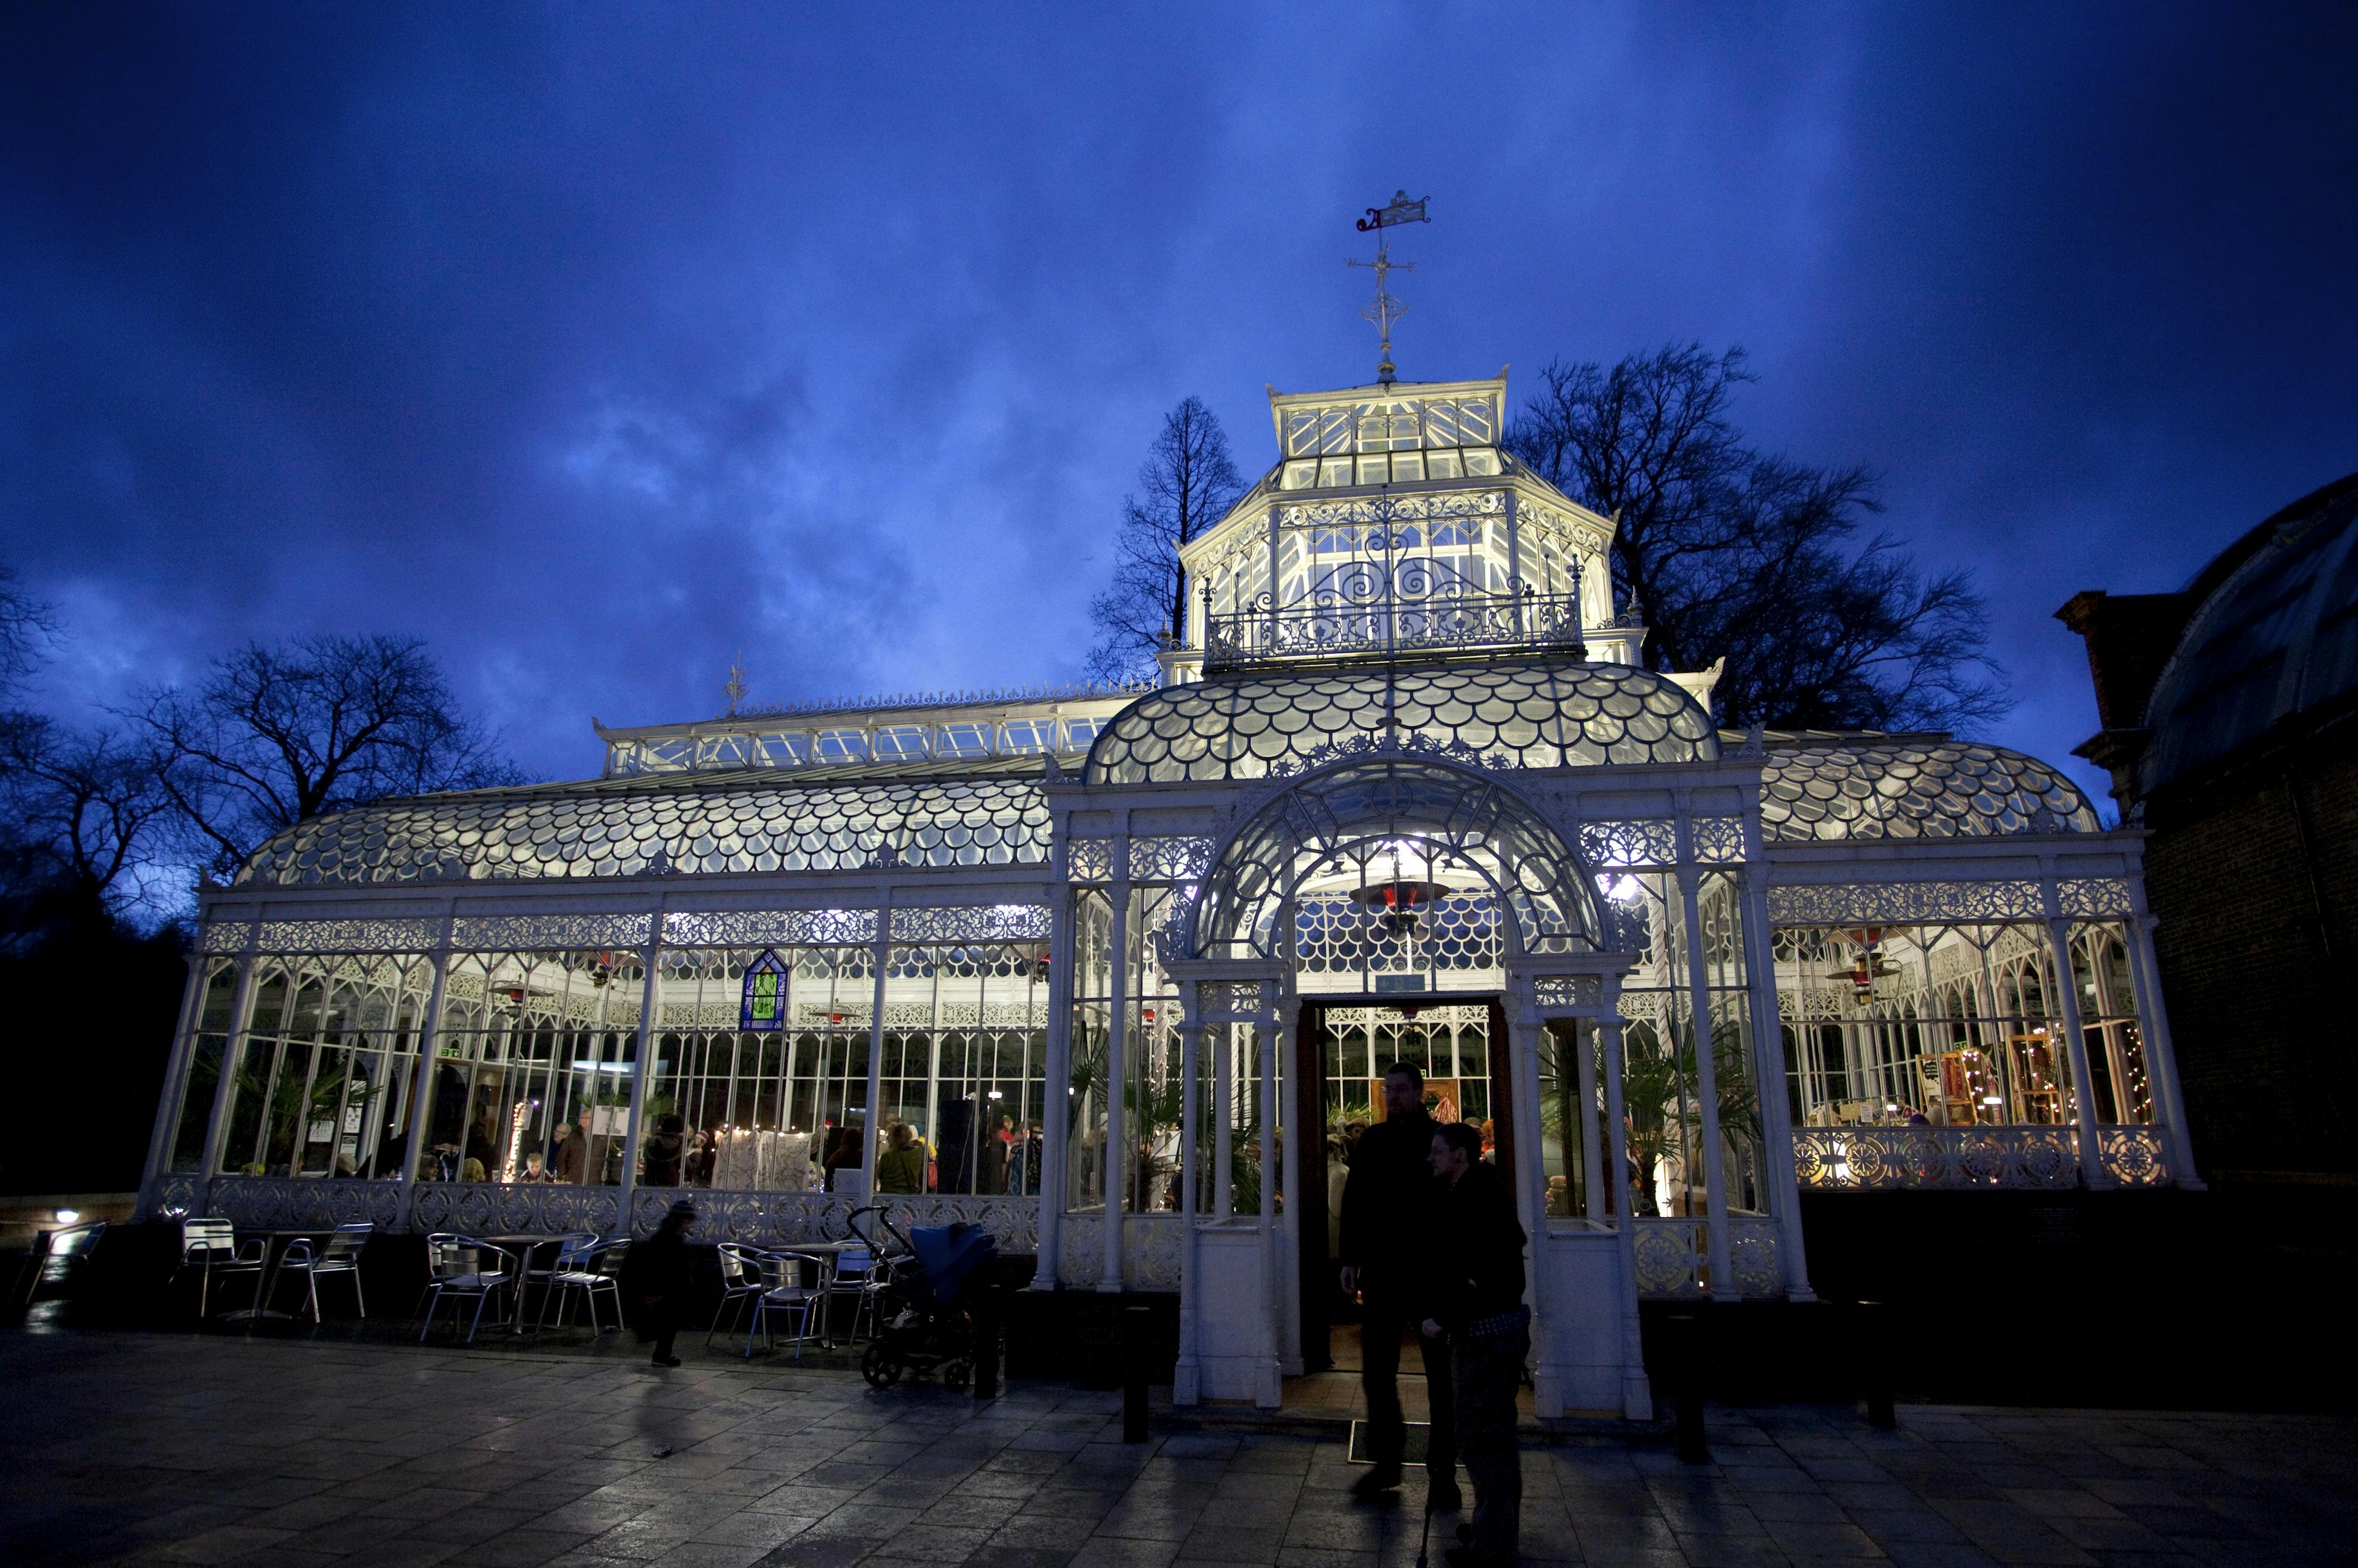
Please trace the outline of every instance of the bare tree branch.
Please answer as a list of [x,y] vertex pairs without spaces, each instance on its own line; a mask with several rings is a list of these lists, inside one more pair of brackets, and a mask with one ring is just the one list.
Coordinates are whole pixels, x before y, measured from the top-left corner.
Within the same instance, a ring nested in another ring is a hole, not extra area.
[[1599,512],[1619,517],[1612,558],[1621,610],[1638,611],[1650,629],[1646,655],[1656,669],[1697,670],[1724,656],[1728,664],[1715,693],[1724,723],[1782,728],[1952,729],[1995,717],[2009,707],[2003,670],[1987,653],[1985,603],[1962,571],[1927,580],[1897,541],[1883,534],[1855,545],[1860,520],[1883,510],[1866,468],[1817,468],[1749,449],[1727,415],[1732,392],[1753,378],[1738,348],[1714,354],[1692,342],[1624,359],[1608,370],[1595,363],[1548,366],[1540,389],[1508,432],[1507,446],[1533,470]]
[[1101,633],[1087,662],[1092,676],[1116,681],[1152,674],[1157,648],[1184,633],[1187,589],[1177,551],[1218,523],[1244,488],[1218,420],[1198,398],[1190,395],[1168,414],[1139,474],[1142,493],[1128,497],[1116,542],[1116,562],[1112,586],[1092,601],[1090,616]]
[[151,693],[136,719],[158,752],[157,776],[193,849],[217,873],[231,874],[270,836],[304,820],[384,797],[523,782],[515,768],[497,755],[494,739],[461,713],[446,679],[417,638],[319,635],[269,647],[254,643],[218,659],[205,683],[192,690],[169,688]]

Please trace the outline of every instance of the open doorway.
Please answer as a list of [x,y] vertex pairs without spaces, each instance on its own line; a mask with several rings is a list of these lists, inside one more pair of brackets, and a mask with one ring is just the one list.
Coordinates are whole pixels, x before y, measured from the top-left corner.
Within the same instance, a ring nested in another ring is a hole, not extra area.
[[[1360,1368],[1358,1303],[1340,1292],[1340,1209],[1351,1150],[1361,1133],[1383,1116],[1382,1076],[1396,1060],[1412,1063],[1425,1075],[1426,1110],[1438,1120],[1466,1120],[1485,1127],[1485,1159],[1497,1163],[1511,1183],[1514,1157],[1512,1105],[1503,1010],[1495,997],[1438,997],[1383,1004],[1304,1001],[1297,1022],[1294,1126],[1302,1129],[1303,1206],[1298,1228],[1301,1350],[1304,1371]],[[1412,1348],[1402,1366],[1419,1364]]]

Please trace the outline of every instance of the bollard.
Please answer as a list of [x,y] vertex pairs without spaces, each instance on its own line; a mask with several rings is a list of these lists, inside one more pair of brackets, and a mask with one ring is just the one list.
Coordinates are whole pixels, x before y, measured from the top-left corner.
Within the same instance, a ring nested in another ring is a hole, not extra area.
[[999,1396],[1004,1331],[1004,1287],[995,1281],[982,1288],[975,1307],[976,1354],[974,1357],[972,1396],[979,1400]]
[[1147,1362],[1152,1314],[1147,1307],[1134,1306],[1123,1309],[1121,1344],[1123,1405],[1123,1443],[1139,1444],[1148,1441]]
[[1868,1422],[1879,1431],[1896,1428],[1894,1346],[1888,1305],[1878,1302],[1859,1303],[1861,1325],[1860,1341],[1866,1357],[1866,1397]]
[[1684,1463],[1696,1464],[1710,1463],[1702,1408],[1704,1376],[1704,1336],[1702,1320],[1692,1313],[1671,1314],[1665,1321],[1665,1352],[1671,1371],[1678,1457]]

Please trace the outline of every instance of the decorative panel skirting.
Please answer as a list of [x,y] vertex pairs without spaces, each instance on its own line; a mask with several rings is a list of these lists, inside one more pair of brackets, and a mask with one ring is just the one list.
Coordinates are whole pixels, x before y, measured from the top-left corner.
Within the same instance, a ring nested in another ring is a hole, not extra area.
[[1126,1290],[1175,1292],[1180,1288],[1182,1254],[1185,1222],[1177,1215],[1155,1213],[1127,1216],[1122,1225],[1123,1281]]
[[[286,1228],[369,1221],[388,1231],[399,1224],[400,1186],[396,1182],[227,1176],[211,1180],[175,1174],[157,1183],[157,1211],[160,1216],[217,1215],[247,1228]],[[620,1189],[564,1184],[421,1183],[413,1189],[409,1227],[412,1231],[499,1235],[615,1234]],[[698,1207],[697,1241],[775,1246],[849,1237],[855,1199],[825,1192],[778,1192],[640,1187],[633,1195],[632,1232],[650,1236],[676,1201],[686,1199]],[[962,1222],[989,1228],[1003,1254],[1036,1253],[1038,1199],[930,1194],[889,1199],[888,1217],[900,1230]],[[1145,1237],[1139,1267],[1168,1270],[1176,1288],[1176,1248]]]
[[1060,1221],[1057,1277],[1059,1287],[1094,1288],[1103,1275],[1102,1217],[1096,1214],[1065,1214]]
[[2105,1177],[2115,1184],[2129,1187],[2153,1187],[2169,1184],[2173,1178],[2168,1164],[2168,1151],[2162,1128],[2149,1127],[2099,1128],[2098,1149]]
[[[1639,1294],[1651,1298],[1695,1297],[1706,1293],[1711,1281],[1706,1222],[1701,1218],[1639,1217],[1633,1237]],[[1763,1217],[1731,1217],[1727,1222],[1730,1266],[1736,1295],[1748,1300],[1774,1299],[1784,1294],[1777,1222]]]
[[2073,1128],[2042,1127],[1871,1127],[1796,1128],[1793,1134],[1797,1182],[1812,1190],[2021,1188],[2026,1189],[2068,1189],[2078,1185],[2079,1173]]

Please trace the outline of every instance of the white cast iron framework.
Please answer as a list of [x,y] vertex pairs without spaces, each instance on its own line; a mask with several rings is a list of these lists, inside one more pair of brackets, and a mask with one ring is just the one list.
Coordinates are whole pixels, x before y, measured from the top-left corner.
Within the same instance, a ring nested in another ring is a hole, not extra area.
[[[1425,1067],[1438,1113],[1486,1123],[1532,1239],[1533,1372],[1543,1413],[1649,1409],[1635,1335],[1640,1297],[1805,1298],[1801,1192],[2193,1184],[2134,833],[2104,832],[2072,785],[2035,759],[1944,736],[1723,734],[1708,718],[1713,673],[1651,672],[1607,569],[1613,524],[1525,471],[1500,446],[1505,379],[1271,395],[1279,459],[1218,525],[1184,547],[1193,623],[1154,687],[910,697],[608,730],[603,776],[577,784],[391,801],[307,823],[265,845],[230,886],[210,888],[141,1199],[148,1215],[219,1213],[250,1225],[359,1219],[421,1230],[644,1232],[687,1191],[711,1238],[779,1242],[834,1234],[871,1192],[918,1223],[966,1218],[1038,1260],[1037,1289],[1178,1292],[1184,1321],[1179,1397],[1274,1402],[1318,1352],[1314,1294],[1332,1174],[1394,1057]],[[880,1157],[894,1123],[913,1129],[923,1157]]]

